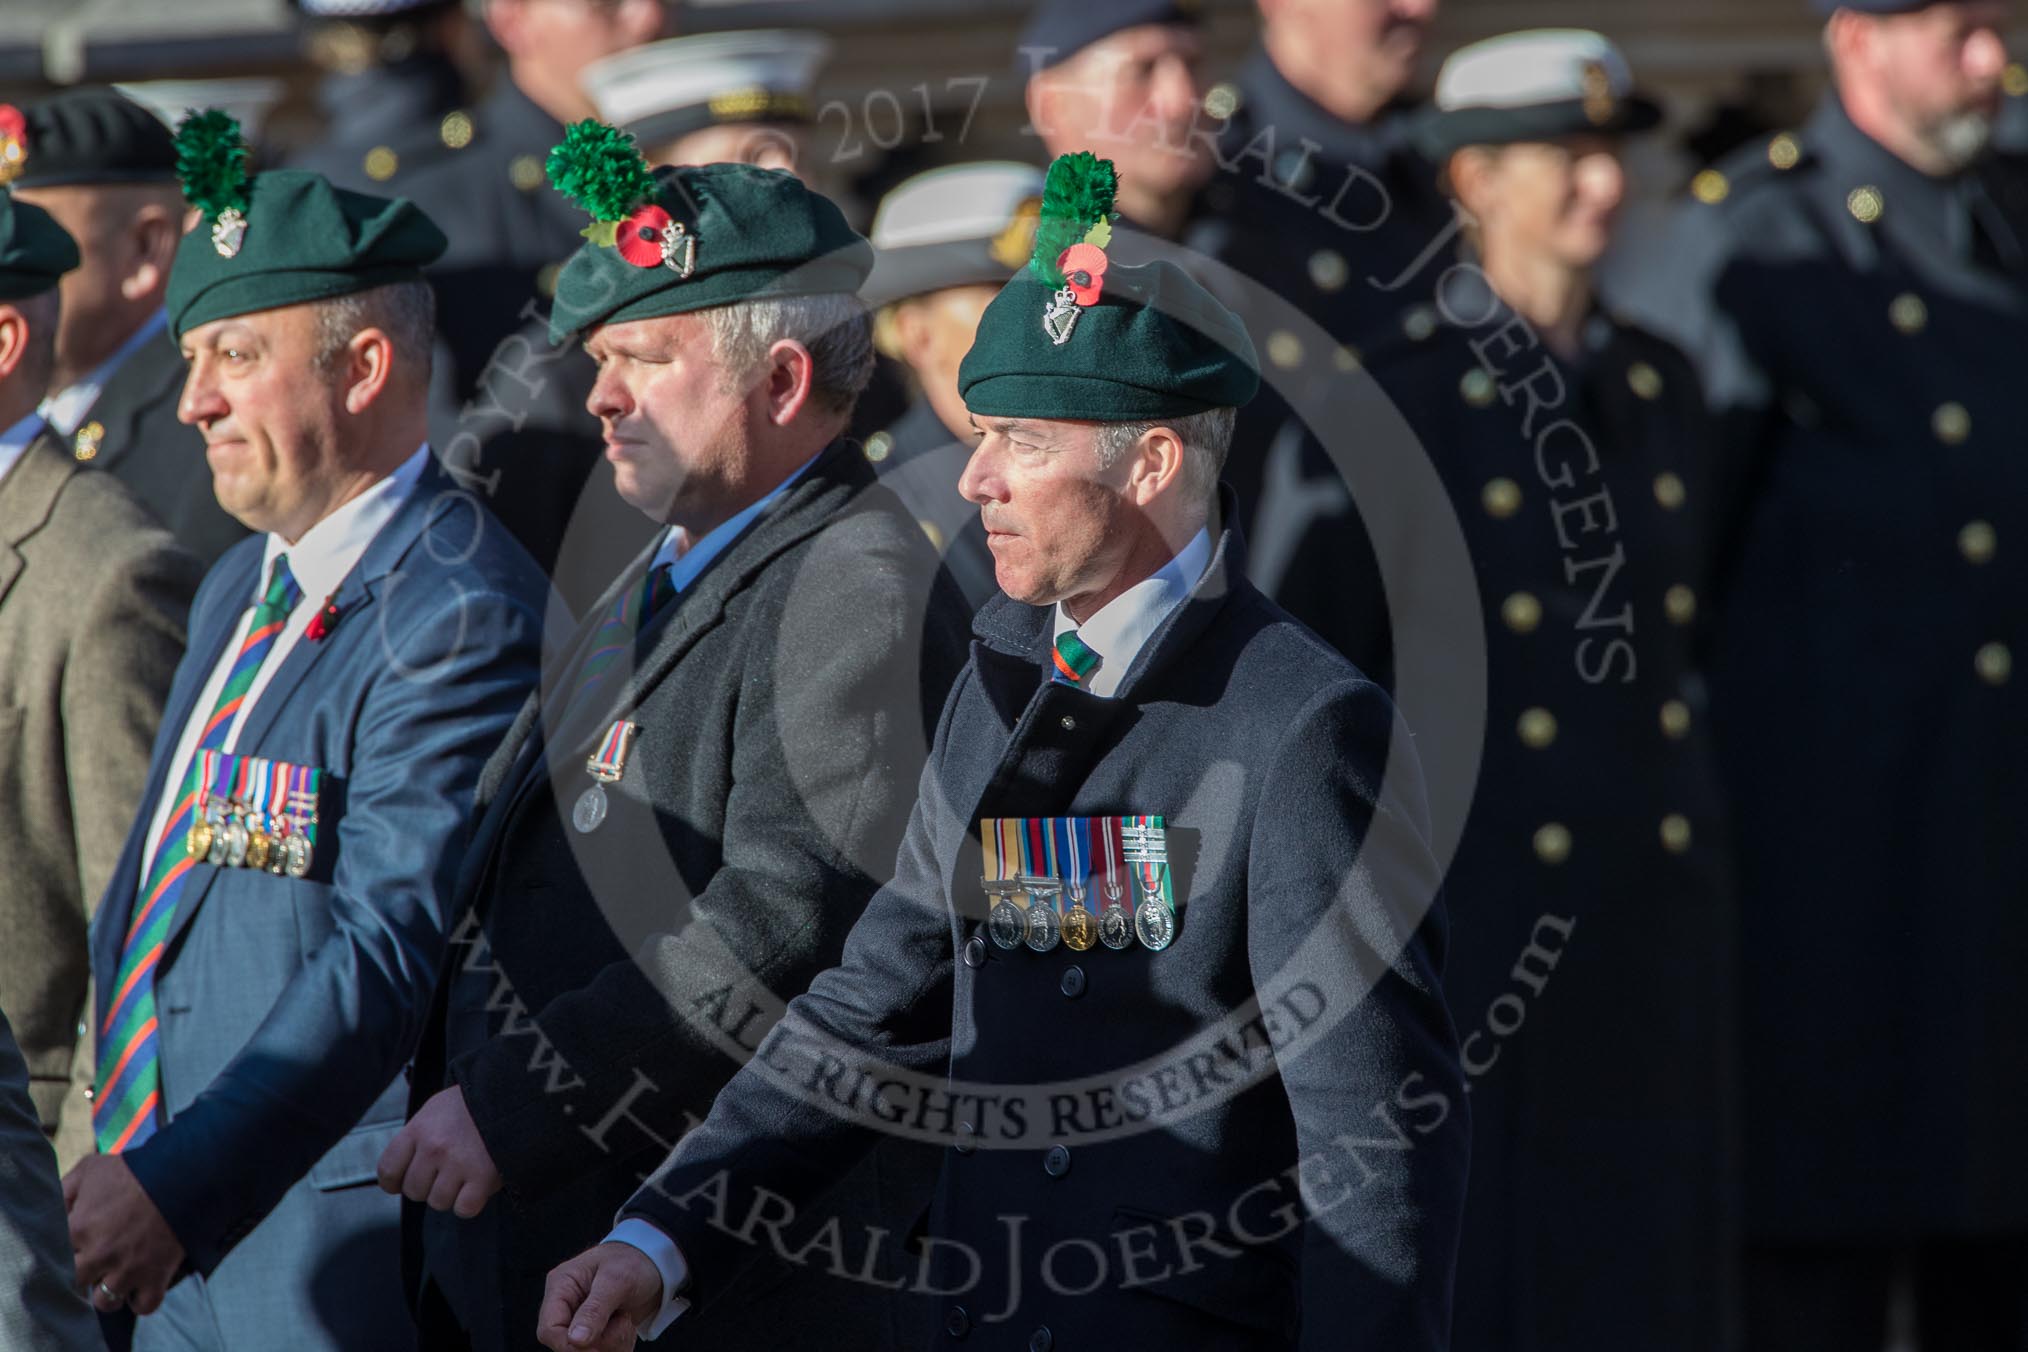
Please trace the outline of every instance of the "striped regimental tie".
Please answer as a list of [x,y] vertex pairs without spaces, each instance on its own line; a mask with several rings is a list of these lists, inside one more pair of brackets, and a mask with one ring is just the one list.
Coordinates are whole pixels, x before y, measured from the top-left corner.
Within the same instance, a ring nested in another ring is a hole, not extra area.
[[274,560],[267,589],[256,603],[247,632],[183,776],[175,805],[155,843],[151,868],[141,886],[124,941],[113,995],[100,1030],[93,1129],[101,1153],[115,1154],[145,1141],[157,1130],[162,1112],[154,973],[183,888],[196,861],[185,844],[194,821],[198,768],[204,751],[221,750],[259,670],[303,595],[282,554]]
[[577,684],[566,707],[567,714],[606,683],[623,656],[632,652],[638,634],[675,594],[670,578],[672,564],[664,562],[651,569],[640,582],[622,592],[594,634],[591,649],[581,665]]
[[1057,639],[1052,654],[1054,665],[1053,679],[1068,684],[1084,687],[1101,662],[1100,655],[1085,644],[1073,630],[1065,630]]

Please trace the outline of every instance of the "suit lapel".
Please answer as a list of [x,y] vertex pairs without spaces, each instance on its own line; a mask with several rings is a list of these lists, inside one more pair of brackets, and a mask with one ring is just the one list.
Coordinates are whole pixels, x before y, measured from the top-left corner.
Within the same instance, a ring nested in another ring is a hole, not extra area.
[[97,421],[104,430],[96,460],[99,468],[107,468],[124,460],[138,446],[142,415],[181,385],[185,368],[179,351],[165,329],[130,355],[111,376],[86,415],[86,423]]
[[24,563],[16,548],[40,530],[49,520],[61,491],[77,471],[71,459],[63,453],[53,431],[45,425],[23,450],[19,458],[0,481],[0,601],[4,598]]

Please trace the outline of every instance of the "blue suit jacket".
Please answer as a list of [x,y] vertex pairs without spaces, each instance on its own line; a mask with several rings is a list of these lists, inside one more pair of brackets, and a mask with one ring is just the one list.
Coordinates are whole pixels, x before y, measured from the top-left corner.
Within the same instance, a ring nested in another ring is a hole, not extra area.
[[[399,1073],[413,1050],[445,950],[448,898],[470,829],[475,781],[539,672],[543,578],[502,526],[431,464],[335,594],[342,617],[324,640],[298,642],[244,720],[235,751],[324,769],[317,866],[304,880],[199,863],[184,888],[156,976],[165,1126],[124,1158],[184,1245],[227,1344],[257,1346],[278,1327],[328,1332],[338,1347],[381,1336],[382,1303],[400,1319],[396,1201],[369,1187],[378,1155],[403,1118],[407,1092]],[[173,684],[143,801],[91,933],[101,1022],[139,882],[146,835],[183,725],[257,588],[264,543],[255,537],[229,550],[208,576],[192,607],[189,649]],[[258,1241],[232,1252],[258,1226]],[[368,1293],[385,1281],[385,1303]]]

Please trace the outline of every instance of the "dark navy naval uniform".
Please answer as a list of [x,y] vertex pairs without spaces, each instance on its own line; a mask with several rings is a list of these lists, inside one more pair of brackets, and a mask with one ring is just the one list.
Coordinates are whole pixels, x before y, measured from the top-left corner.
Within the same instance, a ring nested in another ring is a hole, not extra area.
[[[1410,107],[1392,106],[1368,125],[1345,123],[1292,86],[1263,51],[1255,51],[1231,81],[1212,88],[1206,109],[1227,119],[1217,141],[1219,167],[1202,193],[1184,243],[1246,279],[1237,287],[1211,283],[1221,299],[1243,317],[1264,363],[1262,395],[1241,412],[1227,473],[1240,498],[1254,579],[1269,595],[1385,684],[1391,680],[1378,652],[1360,645],[1387,620],[1356,608],[1342,582],[1373,571],[1373,550],[1339,468],[1291,406],[1299,389],[1341,381],[1358,370],[1364,351],[1398,339],[1418,288],[1424,297],[1455,252],[1451,208],[1437,189],[1437,171],[1414,150]],[[1293,304],[1323,332],[1283,326],[1250,293],[1253,287]]]
[[[1473,1170],[1460,1253],[1453,1346],[1459,1352],[1549,1352],[1626,1347],[1704,1352],[1732,1345],[1734,1215],[1726,1063],[1733,918],[1719,799],[1701,683],[1693,672],[1710,428],[1693,368],[1670,344],[1596,310],[1574,354],[1555,354],[1470,271],[1454,274],[1435,309],[1455,321],[1369,354],[1368,366],[1437,471],[1469,554],[1485,641],[1484,737],[1475,793],[1444,883],[1454,925],[1446,983],[1473,1100]],[[1418,595],[1435,583],[1425,553],[1437,522],[1415,522],[1381,558],[1391,583]],[[1397,606],[1390,645],[1412,646],[1433,607]]]
[[558,268],[582,242],[583,213],[548,187],[544,162],[550,149],[562,139],[563,127],[504,76],[491,94],[472,112],[465,147],[427,166],[401,187],[444,230],[450,247],[428,274],[438,294],[440,330],[453,358],[452,389],[459,400],[470,397],[497,343],[535,316],[547,314]]
[[973,611],[999,590],[978,507],[963,498],[956,488],[972,449],[969,443],[954,438],[926,399],[917,398],[898,421],[864,439],[864,454],[875,465],[880,480],[917,519]]
[[327,122],[321,138],[291,157],[288,166],[319,172],[338,186],[361,192],[406,193],[411,182],[426,168],[469,147],[473,130],[461,73],[446,56],[424,50],[398,61],[374,64],[358,71],[327,74],[317,90],[317,102]]
[[1801,130],[1772,138],[1699,177],[1668,259],[1628,270],[1655,321],[1681,326],[1724,421],[1721,587],[1714,599],[1713,722],[1740,846],[1749,1318],[1770,1347],[1877,1345],[1888,1283],[1897,1262],[1913,1281],[1923,1347],[2017,1347],[2022,1334],[2021,1279],[2028,1270],[2028,983],[2028,914],[2020,902],[2028,861],[2019,824],[2028,805],[2028,705],[2012,660],[2025,641],[2028,468],[2017,447],[2028,409],[2020,356],[2028,342],[2028,213],[2021,210],[2022,161],[1998,156],[1953,179],[1927,178],[1857,130],[1833,95]]
[[[1437,1349],[1447,1345],[1449,1284],[1469,1129],[1452,1028],[1437,987],[1445,930],[1414,753],[1385,694],[1266,599],[1242,576],[1236,534],[1212,525],[1217,548],[1201,580],[1147,641],[1112,699],[1049,679],[1052,611],[997,597],[975,617],[972,657],[945,708],[896,871],[849,937],[842,965],[818,979],[664,1167],[625,1209],[674,1237],[703,1310],[756,1249],[682,1199],[710,1179],[735,1227],[762,1190],[801,1202],[881,1136],[879,1118],[836,1112],[854,1072],[832,1073],[836,1103],[799,1089],[825,1048],[931,1078],[926,1085],[882,1089],[884,1107],[950,1141],[928,1230],[929,1286],[942,1302],[937,1348]],[[980,817],[1120,814],[1166,812],[1179,912],[1170,948],[1001,950],[985,938]],[[1006,1098],[1050,1094],[1031,1114]],[[1289,1043],[1305,1026],[1321,1031],[1300,1050]],[[1220,1030],[1217,1046],[1193,1047],[1195,1034]]]

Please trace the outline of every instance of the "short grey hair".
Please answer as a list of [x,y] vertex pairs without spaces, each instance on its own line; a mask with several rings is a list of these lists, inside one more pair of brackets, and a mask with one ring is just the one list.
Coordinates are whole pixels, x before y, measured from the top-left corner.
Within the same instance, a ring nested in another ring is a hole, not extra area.
[[1095,447],[1100,469],[1110,469],[1146,434],[1159,426],[1172,430],[1185,447],[1183,489],[1193,497],[1208,501],[1215,491],[1227,457],[1236,424],[1237,408],[1221,407],[1177,418],[1141,422],[1101,423],[1097,429]]
[[704,310],[716,352],[730,382],[743,389],[763,364],[773,343],[794,340],[809,350],[812,360],[812,401],[826,411],[848,417],[873,376],[875,357],[871,319],[864,304],[855,296],[841,293],[786,297],[764,297]]
[[434,291],[427,281],[417,280],[386,284],[316,303],[316,365],[329,371],[355,335],[368,328],[378,328],[390,338],[400,365],[409,367],[427,382],[435,333],[436,309]]

